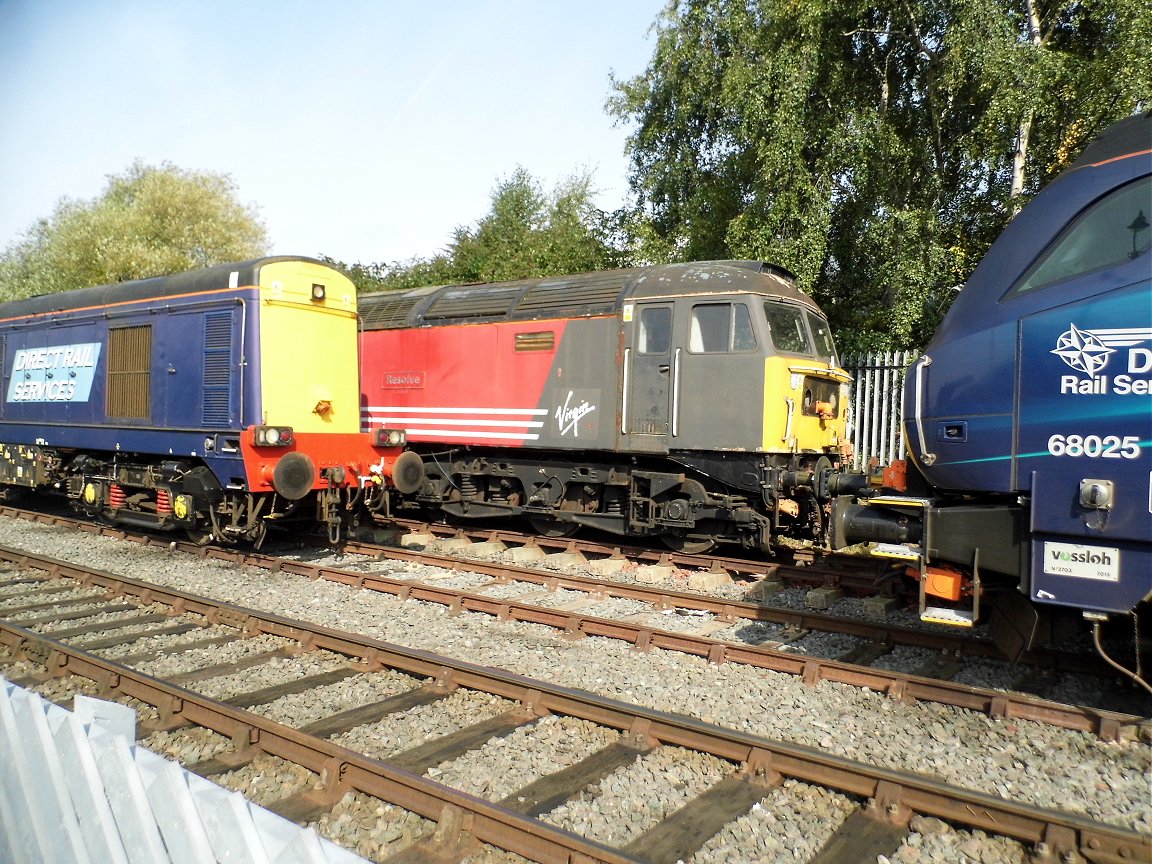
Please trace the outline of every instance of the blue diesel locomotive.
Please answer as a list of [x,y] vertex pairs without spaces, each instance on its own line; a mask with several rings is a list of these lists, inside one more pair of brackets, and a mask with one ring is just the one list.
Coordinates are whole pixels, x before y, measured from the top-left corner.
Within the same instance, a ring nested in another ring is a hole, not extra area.
[[348,278],[318,261],[280,256],[0,304],[0,484],[6,495],[35,489],[64,493],[77,510],[110,521],[185,532],[197,540],[261,542],[269,525],[324,523],[335,541],[361,511],[386,511],[389,486],[413,492],[424,480],[421,460],[405,450],[402,430],[360,430],[356,292]]
[[889,471],[886,488],[837,498],[831,518],[833,547],[878,540],[875,553],[906,560],[921,584],[921,617],[950,624],[971,625],[982,599],[995,599],[994,633],[1014,654],[1032,641],[1038,630],[1038,609],[1070,608],[1095,621],[1132,613],[1152,598],[1152,169],[1152,113],[1116,123],[1016,216],[971,276],[924,353],[909,370],[904,389],[904,431],[911,458],[902,483]]

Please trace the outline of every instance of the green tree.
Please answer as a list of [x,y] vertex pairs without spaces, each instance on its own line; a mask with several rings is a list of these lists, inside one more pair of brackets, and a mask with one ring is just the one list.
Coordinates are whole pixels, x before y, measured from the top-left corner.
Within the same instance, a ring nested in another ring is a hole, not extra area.
[[491,194],[491,211],[473,226],[457,228],[449,248],[449,259],[457,281],[477,282],[496,281],[561,274],[599,269],[610,265],[612,257],[607,241],[609,231],[605,215],[592,204],[591,175],[574,175],[563,181],[549,194],[521,167],[509,178],[502,180]]
[[642,249],[682,259],[742,257],[771,259],[792,269],[828,311],[846,343],[854,347],[913,347],[924,343],[950,298],[1013,213],[1107,124],[1145,106],[1152,91],[1152,69],[1143,58],[1152,35],[1152,5],[1121,0],[792,0],[673,0],[657,23],[655,55],[644,74],[616,83],[609,111],[634,127],[628,144]]
[[492,210],[473,225],[456,227],[446,253],[425,259],[419,258],[388,264],[348,264],[332,261],[346,271],[360,291],[400,289],[441,284],[501,281],[588,271],[621,265],[625,256],[615,243],[619,236],[614,214],[601,212],[592,202],[593,191],[590,174],[578,174],[568,177],[548,193],[524,168],[518,168],[511,177],[500,180],[490,196]]
[[226,175],[182,170],[167,163],[153,168],[138,161],[122,174],[110,176],[103,194],[90,201],[60,200],[50,218],[40,220],[0,255],[0,298],[11,299],[164,274],[263,255],[268,244],[265,229],[253,210],[237,202],[235,183]]

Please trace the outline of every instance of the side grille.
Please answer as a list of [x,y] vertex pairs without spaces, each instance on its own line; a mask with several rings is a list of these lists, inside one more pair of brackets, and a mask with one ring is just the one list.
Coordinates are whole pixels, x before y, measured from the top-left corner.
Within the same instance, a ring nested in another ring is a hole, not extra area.
[[120,328],[109,328],[109,341],[105,413],[108,418],[151,419],[150,382],[152,350],[152,325],[140,325]]
[[204,315],[203,409],[202,420],[206,427],[228,427],[230,423],[231,383],[232,315],[231,311]]
[[549,351],[555,348],[555,335],[553,331],[539,331],[541,332],[519,333],[514,336],[514,350],[518,352],[531,351]]

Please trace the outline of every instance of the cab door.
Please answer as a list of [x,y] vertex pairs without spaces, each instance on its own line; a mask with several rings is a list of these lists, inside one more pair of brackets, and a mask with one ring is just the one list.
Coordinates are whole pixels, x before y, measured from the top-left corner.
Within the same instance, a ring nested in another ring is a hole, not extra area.
[[[674,362],[672,342],[674,305],[668,302],[654,303],[636,303],[632,309],[631,338],[625,356],[623,391],[625,403],[622,412],[622,440],[625,450],[667,453],[672,413]],[[625,309],[625,322],[630,317]]]

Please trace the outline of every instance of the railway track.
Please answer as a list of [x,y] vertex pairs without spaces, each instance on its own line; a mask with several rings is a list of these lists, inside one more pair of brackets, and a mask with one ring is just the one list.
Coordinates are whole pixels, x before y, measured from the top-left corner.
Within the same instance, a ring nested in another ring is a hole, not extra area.
[[[389,861],[458,860],[489,845],[537,861],[674,862],[748,834],[738,827],[765,812],[800,810],[815,797],[828,797],[834,818],[809,859],[822,862],[857,861],[891,853],[935,821],[1024,843],[1040,861],[1152,861],[1152,837],[1084,818],[965,789],[910,772],[892,770],[483,666],[194,595],[183,591],[23,553],[4,552],[8,570],[0,575],[0,642],[15,678],[56,695],[82,689],[146,705],[141,737],[170,743],[173,734],[212,739],[190,770],[226,781],[268,759],[294,766],[298,777],[283,796],[266,802],[271,809],[302,823],[321,823],[338,810],[389,803],[417,816],[410,844]],[[516,777],[512,789],[494,788],[487,797],[437,782],[432,776],[451,776],[454,764],[505,739],[521,742],[549,725],[574,723],[594,729],[587,752],[545,755],[543,773]],[[666,783],[655,795],[663,803],[626,830],[597,829],[583,791],[595,785],[606,800],[629,798],[610,783]],[[449,733],[427,741],[395,731],[421,707],[467,696]],[[277,721],[269,706],[319,693],[336,706],[296,726]],[[353,742],[378,740],[364,729],[394,736],[396,747],[357,747]],[[344,709],[330,688],[364,684]],[[246,656],[219,661],[215,651],[239,644],[249,646]],[[273,684],[251,685],[255,670],[276,667]],[[373,677],[381,698],[364,698]],[[759,853],[754,847],[743,850],[749,861]]]
[[[767,561],[762,554],[726,555],[718,551],[696,554],[624,543],[615,537],[600,539],[590,536],[554,537],[502,527],[497,528],[464,524],[455,525],[407,519],[393,519],[390,524],[395,528],[369,529],[362,533],[383,536],[396,535],[396,528],[402,533],[433,538],[439,542],[464,540],[477,544],[500,544],[513,548],[538,548],[548,554],[577,553],[593,561],[624,559],[638,565],[672,566],[689,571],[720,573],[750,584],[766,579],[782,581],[793,585],[817,587],[838,587],[864,595],[877,593],[877,582],[891,567],[890,563],[880,559],[848,554],[828,553],[812,548],[783,549],[779,558]],[[381,544],[366,543],[360,538],[351,540],[345,547],[353,551],[358,547],[373,548]],[[894,590],[893,583],[885,583],[885,590]]]
[[[640,650],[665,649],[705,658],[711,663],[733,663],[795,676],[811,687],[824,681],[877,691],[903,703],[929,702],[981,713],[997,720],[1022,719],[1090,733],[1110,742],[1152,734],[1152,725],[1145,715],[1050,700],[1024,692],[975,686],[951,680],[972,658],[997,659],[1000,652],[987,640],[805,610],[796,611],[695,593],[480,561],[364,544],[354,547],[370,559],[340,566],[289,559],[275,554],[174,543],[146,534],[130,534],[63,517],[16,510],[22,518],[115,536],[183,551],[204,559],[232,562],[383,593],[401,600],[440,604],[455,613],[480,612],[504,620],[545,625],[572,637],[603,637],[621,640]],[[1021,688],[1030,687],[1046,670],[1076,670],[1112,676],[1093,655],[1049,650],[1028,655],[1029,670],[1019,676]],[[852,636],[851,646],[836,657],[826,658],[789,651],[790,645],[814,630]],[[871,665],[899,646],[914,646],[934,653],[909,673]],[[762,644],[749,644],[740,637],[741,622],[771,625],[776,635]],[[624,618],[601,615],[606,598],[646,604],[647,609],[625,608]],[[441,568],[440,578],[420,580],[394,570],[396,564]],[[449,586],[445,581],[462,575],[469,587]],[[0,549],[0,557],[21,553]],[[730,638],[716,638],[721,631],[727,631]]]

